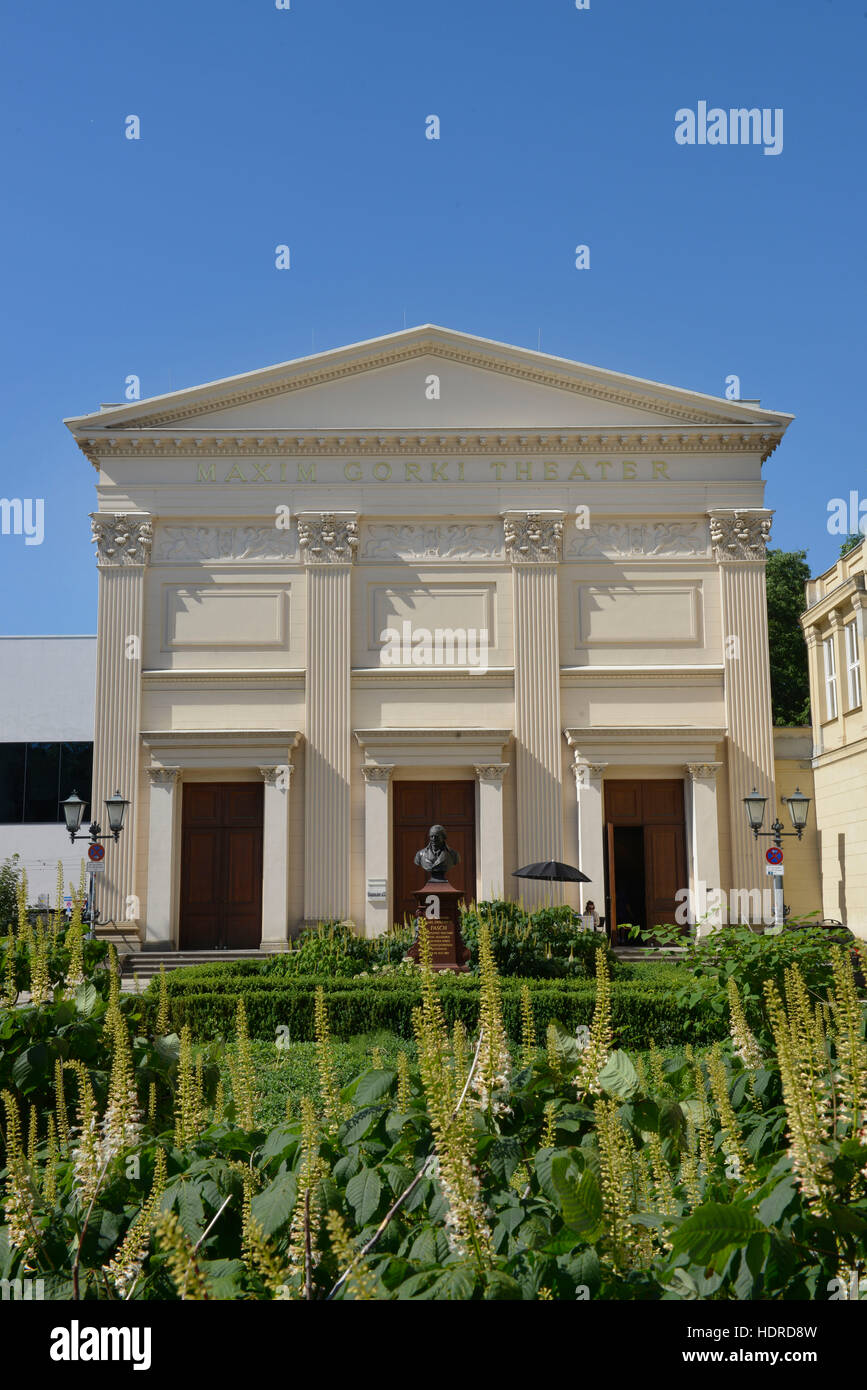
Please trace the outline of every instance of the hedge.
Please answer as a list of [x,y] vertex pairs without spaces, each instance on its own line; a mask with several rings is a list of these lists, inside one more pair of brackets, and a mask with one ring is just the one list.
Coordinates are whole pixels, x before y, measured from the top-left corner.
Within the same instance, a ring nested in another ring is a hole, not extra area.
[[[331,1032],[340,1039],[385,1028],[407,1038],[412,1038],[412,1011],[421,1001],[419,983],[412,978],[356,979],[310,976],[277,981],[250,980],[237,977],[193,981],[169,994],[170,1021],[173,1032],[188,1024],[197,1041],[233,1036],[238,999],[243,996],[251,1038],[273,1041],[279,1028],[287,1028],[291,1040],[304,1041],[314,1038],[313,1012],[316,987],[324,988]],[[692,1008],[676,1002],[669,990],[631,982],[612,983],[612,1018],[615,1044],[626,1049],[645,1049],[652,1040],[659,1045],[705,1044],[727,1036],[727,1019],[713,1012],[706,1003]],[[591,1022],[596,998],[595,984],[585,981],[522,979],[511,977],[502,982],[504,1022],[510,1037],[521,1036],[521,988],[529,984],[537,1033],[541,1042],[548,1024],[556,1020],[571,1028]],[[450,1026],[459,1018],[470,1031],[477,1026],[480,984],[476,977],[442,976],[438,984],[445,1018]],[[158,1000],[150,992],[144,1000],[152,1024]]]

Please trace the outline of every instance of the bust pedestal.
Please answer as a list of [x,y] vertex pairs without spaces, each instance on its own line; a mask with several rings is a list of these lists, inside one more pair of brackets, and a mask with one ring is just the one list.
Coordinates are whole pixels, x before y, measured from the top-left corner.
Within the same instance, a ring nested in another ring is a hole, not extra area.
[[[469,952],[461,938],[459,927],[459,903],[465,894],[444,880],[429,879],[423,888],[414,892],[419,904],[417,916],[424,919],[431,947],[431,963],[434,970],[468,971]],[[407,954],[415,961],[419,960],[418,934]],[[429,900],[432,896],[438,900],[437,916],[428,917]]]

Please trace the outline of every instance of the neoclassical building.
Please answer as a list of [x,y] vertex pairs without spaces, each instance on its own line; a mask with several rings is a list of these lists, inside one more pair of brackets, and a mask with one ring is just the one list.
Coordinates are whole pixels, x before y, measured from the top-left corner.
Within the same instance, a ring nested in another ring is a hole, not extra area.
[[867,938],[867,720],[864,703],[867,674],[864,643],[867,636],[867,544],[864,539],[825,572],[806,584],[806,610],[801,619],[808,648],[812,718],[816,816],[820,839],[821,873],[825,916],[845,922],[860,937]]
[[[776,805],[764,569],[770,524],[761,472],[792,418],[747,402],[718,399],[428,325],[152,399],[104,408],[66,422],[98,474],[93,529],[100,578],[93,803],[119,787],[129,799],[128,828],[107,853],[100,911],[151,948],[282,947],[302,923],[346,918],[373,935],[407,913],[422,879],[412,860],[432,823],[442,823],[462,860],[450,878],[470,896],[594,903],[612,919],[653,924],[673,920],[678,890],[765,889],[763,846],[749,834],[741,800],[755,784]],[[512,878],[516,867],[551,857],[579,865],[591,880],[579,890]]]

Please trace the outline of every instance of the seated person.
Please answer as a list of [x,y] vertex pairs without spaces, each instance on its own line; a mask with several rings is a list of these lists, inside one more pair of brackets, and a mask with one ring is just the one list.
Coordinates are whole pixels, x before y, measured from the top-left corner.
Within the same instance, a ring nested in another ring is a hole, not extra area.
[[599,916],[595,908],[595,904],[592,900],[588,900],[584,908],[583,915],[584,929],[590,931],[597,931],[600,929],[599,922]]

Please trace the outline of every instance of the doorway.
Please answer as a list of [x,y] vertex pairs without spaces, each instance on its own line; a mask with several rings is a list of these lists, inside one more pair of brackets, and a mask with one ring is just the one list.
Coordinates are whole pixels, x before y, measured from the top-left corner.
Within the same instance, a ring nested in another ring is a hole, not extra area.
[[631,780],[605,781],[605,812],[607,839],[606,886],[606,907],[608,920],[613,928],[621,924],[634,924],[645,930],[674,923],[678,903],[677,892],[687,887],[683,781],[679,779]]
[[183,785],[179,949],[194,950],[235,949],[257,949],[261,943],[262,909],[264,783],[190,783]]
[[450,847],[458,851],[461,860],[448,871],[448,882],[465,893],[468,903],[476,894],[475,839],[475,781],[456,780],[436,782],[397,781],[393,783],[393,865],[394,885],[393,916],[397,924],[416,913],[418,904],[412,892],[423,887],[427,878],[425,871],[414,864],[414,854],[426,844],[430,825],[440,824],[445,828]]

